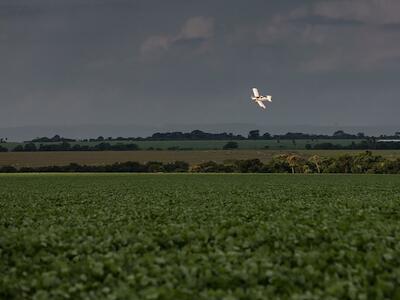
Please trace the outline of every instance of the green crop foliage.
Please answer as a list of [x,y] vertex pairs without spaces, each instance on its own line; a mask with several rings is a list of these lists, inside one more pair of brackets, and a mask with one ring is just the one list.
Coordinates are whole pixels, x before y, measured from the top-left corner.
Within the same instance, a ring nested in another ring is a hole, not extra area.
[[142,175],[128,174],[0,175],[0,299],[347,299],[400,299],[400,176],[372,175],[323,175],[219,174],[151,174]]

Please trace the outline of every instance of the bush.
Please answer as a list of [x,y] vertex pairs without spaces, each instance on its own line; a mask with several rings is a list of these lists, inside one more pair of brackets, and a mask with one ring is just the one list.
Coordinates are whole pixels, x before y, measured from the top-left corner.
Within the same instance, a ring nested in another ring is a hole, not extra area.
[[24,151],[24,147],[22,145],[18,145],[11,151],[16,152],[23,152]]
[[236,162],[236,164],[238,172],[243,173],[258,173],[263,169],[263,165],[261,161],[258,159],[252,159],[250,160],[240,160]]
[[265,164],[258,159],[240,160],[227,161],[221,164],[213,161],[206,162],[194,165],[189,169],[189,164],[182,161],[178,161],[164,164],[161,162],[147,162],[145,165],[138,162],[133,162],[115,163],[110,165],[100,166],[91,166],[75,164],[71,164],[64,166],[54,166],[27,168],[26,167],[18,169],[12,166],[6,166],[0,167],[0,173],[33,172],[135,172],[140,173],[147,172],[151,173],[158,172],[172,172],[217,173],[230,173],[234,172],[247,173],[355,173],[392,174],[400,174],[400,159],[392,160],[386,159],[381,156],[374,155],[368,151],[355,155],[343,155],[336,157],[323,158],[315,155],[307,159],[294,154],[287,154],[276,156]]
[[343,146],[330,143],[326,142],[328,143],[324,143],[316,144],[314,145],[313,149],[320,150],[330,150],[343,149]]
[[18,171],[15,167],[11,166],[2,166],[4,167],[0,167],[0,173],[16,173]]
[[162,162],[154,162],[150,161],[152,162],[147,162],[146,165],[147,171],[152,173],[159,172],[163,172],[165,171],[164,166]]
[[223,146],[223,150],[236,149],[240,148],[239,147],[238,143],[233,141],[231,141],[227,143]]
[[189,164],[186,162],[181,161],[177,161],[172,163],[166,163],[168,164],[164,165],[164,168],[166,172],[188,172],[189,170]]
[[213,161],[208,161],[210,162],[206,162],[198,164],[193,166],[190,171],[196,173],[215,173],[220,172],[221,168],[221,165]]

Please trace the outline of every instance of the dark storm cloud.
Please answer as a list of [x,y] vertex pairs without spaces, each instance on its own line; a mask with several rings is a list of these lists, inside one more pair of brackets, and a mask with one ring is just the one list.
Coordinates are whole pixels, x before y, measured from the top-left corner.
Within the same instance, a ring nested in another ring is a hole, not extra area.
[[[109,124],[220,123],[299,124],[377,124],[396,123],[400,105],[397,100],[400,90],[396,75],[400,69],[400,2],[393,0],[336,0],[306,1],[289,0],[277,1],[153,0],[145,1],[123,0],[1,0],[0,5],[0,127],[30,124],[73,124],[96,123]],[[275,100],[270,111],[262,112],[249,102],[249,89],[255,85],[272,92]]]

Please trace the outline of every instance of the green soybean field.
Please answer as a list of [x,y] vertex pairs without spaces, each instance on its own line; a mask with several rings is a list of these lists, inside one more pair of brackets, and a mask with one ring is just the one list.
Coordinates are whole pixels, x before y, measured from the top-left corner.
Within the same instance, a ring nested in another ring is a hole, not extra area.
[[222,174],[26,174],[0,175],[0,299],[290,299],[400,299],[400,175],[322,175]]

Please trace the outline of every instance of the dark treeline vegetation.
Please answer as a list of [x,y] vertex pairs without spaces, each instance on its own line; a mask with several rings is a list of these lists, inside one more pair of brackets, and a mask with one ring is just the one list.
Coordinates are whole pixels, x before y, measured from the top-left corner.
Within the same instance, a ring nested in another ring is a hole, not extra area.
[[37,138],[30,141],[28,142],[37,143],[42,143],[59,142],[72,142],[76,141],[75,139],[71,139],[62,137],[58,135],[56,135],[51,138],[45,137]]
[[96,138],[84,139],[79,140],[75,139],[71,139],[63,138],[58,135],[51,138],[45,137],[37,138],[27,142],[40,143],[47,142],[77,142],[81,141],[86,142],[93,142],[116,141],[150,141],[173,140],[245,140],[246,138],[241,135],[236,135],[232,133],[210,133],[204,132],[200,130],[193,130],[195,131],[184,133],[185,132],[175,131],[177,132],[155,133],[148,137],[106,137],[100,136]]
[[246,138],[241,135],[235,135],[231,133],[207,133],[200,130],[195,130],[189,133],[178,132],[156,133],[149,137],[145,140],[243,140]]
[[238,143],[233,141],[230,141],[228,142],[224,145],[222,149],[225,150],[236,149],[240,148],[239,147]]
[[71,143],[63,142],[58,144],[41,144],[37,146],[33,143],[28,143],[19,145],[15,147],[12,151],[17,152],[24,152],[47,151],[130,151],[139,150],[139,147],[135,144],[129,143],[131,144],[125,144],[121,143],[113,144],[103,142],[93,146],[76,144],[72,146]]
[[352,134],[346,133],[340,130],[335,132],[331,135],[315,134],[309,134],[297,132],[289,132],[285,134],[281,134],[273,135],[267,132],[262,135],[259,130],[253,130],[249,132],[247,139],[256,140],[271,140],[269,139],[278,140],[297,140],[306,139],[310,140],[327,139],[363,139],[367,138],[364,133]]
[[336,157],[322,157],[315,155],[307,158],[294,154],[284,154],[276,156],[266,163],[262,163],[259,159],[245,160],[237,160],[220,164],[213,162],[206,162],[192,166],[190,170],[192,172],[207,173],[211,172],[220,173],[230,172],[247,173],[348,173],[361,174],[365,173],[374,174],[400,174],[400,159],[390,160],[378,155],[374,155],[369,151],[355,155],[346,154]]
[[259,130],[253,130],[249,132],[247,139],[257,139],[266,140],[270,139],[277,140],[281,139],[282,140],[309,140],[330,139],[334,140],[341,139],[347,139],[351,140],[356,139],[364,140],[365,139],[369,140],[384,139],[400,139],[400,132],[397,132],[393,135],[381,135],[376,137],[374,136],[368,136],[363,133],[351,134],[345,132],[341,130],[336,131],[332,135],[316,134],[310,134],[295,132],[289,132],[285,134],[272,135],[267,132],[261,135]]
[[386,159],[381,156],[373,155],[371,152],[367,151],[356,155],[343,155],[336,157],[322,157],[315,155],[307,158],[294,154],[285,154],[276,156],[266,163],[261,162],[259,159],[239,160],[235,160],[222,163],[218,163],[211,161],[193,165],[189,167],[188,163],[180,161],[171,163],[151,162],[143,164],[136,162],[117,163],[110,165],[92,166],[73,164],[62,166],[34,167],[28,167],[16,168],[12,166],[6,166],[0,167],[0,173],[18,173],[41,172],[133,172],[137,173],[172,172],[215,173],[330,173],[379,174],[400,174],[400,159],[392,160]]
[[185,162],[179,161],[170,163],[150,162],[143,164],[136,162],[132,162],[116,163],[109,165],[101,165],[97,166],[89,165],[81,165],[73,163],[65,166],[56,166],[34,167],[26,167],[16,168],[12,166],[6,166],[0,167],[0,173],[28,173],[37,172],[41,173],[46,172],[84,172],[124,172],[143,173],[166,172],[166,173],[173,172],[189,172],[189,164]]
[[[41,144],[37,146],[35,143],[26,143],[18,145],[10,151],[15,152],[56,151],[131,151],[140,150],[139,145],[132,143],[125,143],[127,144],[119,143],[113,144],[104,142],[94,145],[82,145],[78,144],[72,145],[66,142],[59,143]],[[374,140],[368,140],[366,141],[362,141],[358,143],[352,142],[350,145],[336,144],[328,142],[315,144],[314,145],[308,144],[305,145],[305,149],[310,150],[400,150],[400,142],[377,142]],[[234,141],[229,141],[221,148],[224,150],[231,150],[239,148],[239,144]],[[184,148],[177,146],[167,147],[167,150],[193,150],[193,148]],[[6,152],[10,150],[7,148],[0,145],[0,152]],[[150,147],[145,150],[164,150],[159,148]],[[270,147],[265,146],[265,150]]]
[[376,142],[376,140],[370,139],[368,140],[359,142],[359,143],[352,142],[351,144],[347,145],[336,144],[330,143],[321,143],[313,145],[309,144],[306,144],[305,149],[324,150],[400,150],[400,140],[397,142]]
[[311,140],[326,139],[400,139],[400,132],[397,132],[393,135],[381,135],[377,137],[367,136],[363,133],[351,134],[345,132],[341,130],[336,131],[332,135],[316,134],[310,134],[295,132],[289,132],[285,134],[280,134],[272,135],[268,132],[264,133],[260,133],[260,130],[250,130],[246,138],[242,135],[236,135],[232,133],[209,133],[199,130],[195,130],[187,133],[178,131],[174,132],[156,133],[148,137],[116,137],[118,138],[100,136],[96,138],[94,138],[79,140],[66,138],[56,135],[51,138],[45,137],[37,138],[26,142],[39,143],[64,142],[77,142],[81,141],[86,142],[124,141],[145,141],[176,140],[244,140],[248,139],[252,140],[256,139],[263,140],[280,140],[278,139],[286,140],[307,139]]

